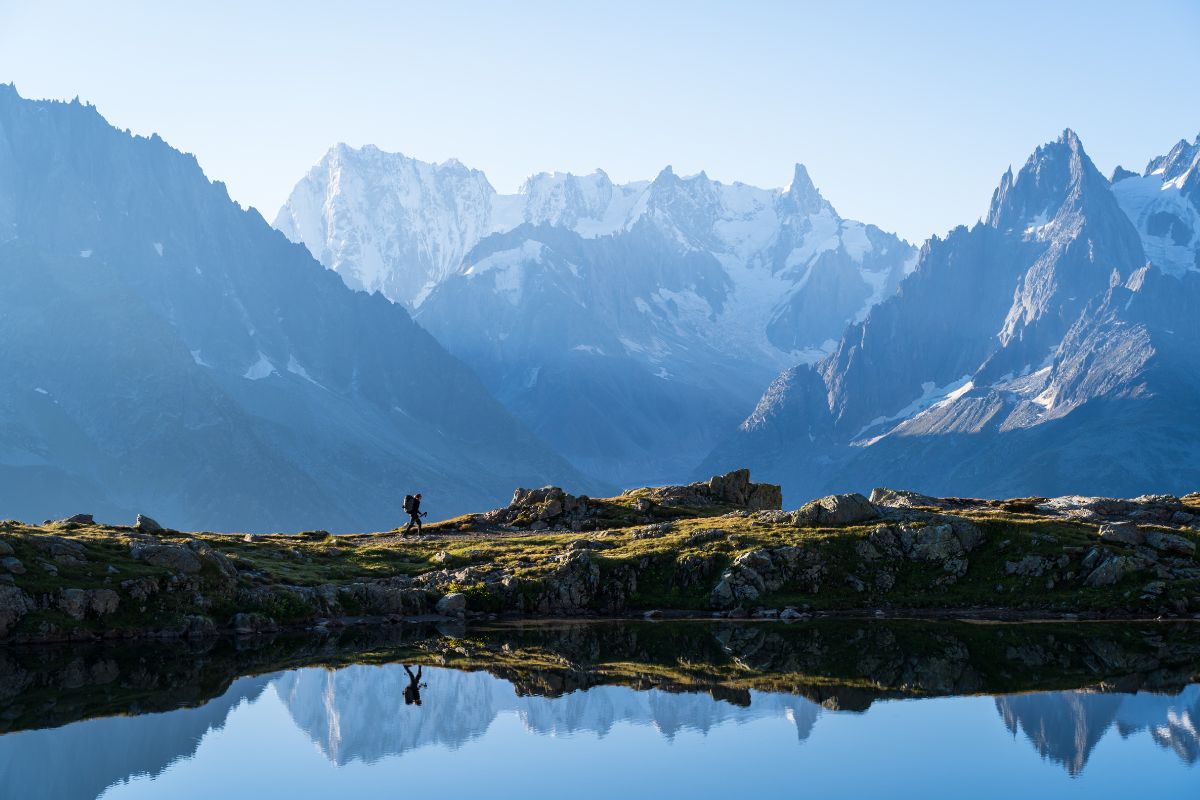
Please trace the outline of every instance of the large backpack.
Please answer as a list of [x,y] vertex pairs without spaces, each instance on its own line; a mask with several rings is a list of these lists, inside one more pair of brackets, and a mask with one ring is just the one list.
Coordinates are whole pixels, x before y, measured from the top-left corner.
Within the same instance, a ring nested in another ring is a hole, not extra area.
[[404,499],[403,508],[405,513],[413,513],[416,501],[412,495],[406,495]]

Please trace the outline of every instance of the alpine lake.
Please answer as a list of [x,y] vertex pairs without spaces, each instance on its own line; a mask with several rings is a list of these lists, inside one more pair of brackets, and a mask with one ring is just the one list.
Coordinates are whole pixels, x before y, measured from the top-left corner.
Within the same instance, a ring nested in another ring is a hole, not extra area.
[[0,648],[0,797],[24,800],[163,798],[705,798],[709,797],[952,798],[1183,798],[1200,796],[1200,624],[1193,622],[1105,623],[1015,623],[818,618],[794,623],[722,620],[521,622],[441,626],[411,624],[275,637]]

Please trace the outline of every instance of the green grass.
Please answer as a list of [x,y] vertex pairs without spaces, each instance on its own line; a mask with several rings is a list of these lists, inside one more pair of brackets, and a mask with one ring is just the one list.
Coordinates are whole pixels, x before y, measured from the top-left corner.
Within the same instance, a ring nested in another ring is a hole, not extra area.
[[[636,571],[636,589],[624,604],[631,609],[707,609],[710,591],[721,573],[741,552],[787,545],[817,549],[826,572],[818,592],[811,594],[798,585],[787,585],[753,604],[768,607],[803,604],[817,610],[963,608],[977,606],[1005,609],[1139,614],[1152,616],[1161,608],[1182,605],[1200,612],[1200,580],[1172,580],[1164,596],[1142,600],[1142,587],[1151,577],[1137,574],[1111,587],[1084,587],[1079,575],[1048,588],[1045,579],[1006,575],[1004,564],[1034,553],[1055,561],[1068,549],[1076,573],[1081,553],[1099,543],[1096,525],[1026,514],[1031,504],[1012,500],[989,509],[961,513],[983,529],[986,541],[968,556],[969,571],[954,584],[930,587],[942,573],[938,565],[907,562],[862,562],[854,548],[878,523],[840,527],[799,527],[758,523],[744,516],[724,516],[728,508],[637,510],[638,492],[615,498],[588,502],[599,508],[605,529],[580,533],[550,531],[498,534],[481,528],[478,517],[468,516],[429,525],[421,541],[381,535],[332,536],[322,533],[244,537],[209,533],[159,535],[163,541],[181,543],[190,538],[202,540],[226,555],[243,573],[241,586],[260,583],[305,586],[349,583],[446,570],[475,569],[474,578],[454,579],[443,589],[464,591],[470,610],[493,612],[509,610],[478,578],[479,571],[499,571],[520,581],[521,592],[532,596],[577,539],[598,542],[592,554],[604,578],[628,570]],[[194,612],[188,593],[162,593],[142,608],[119,589],[122,581],[144,577],[169,578],[169,571],[131,559],[128,546],[134,537],[130,529],[95,526],[66,530],[3,523],[0,534],[27,568],[26,574],[13,576],[15,583],[35,597],[53,596],[62,588],[112,588],[122,594],[120,609],[104,626],[169,625]],[[243,610],[261,611],[281,621],[309,618],[314,610],[306,607],[238,608],[231,587],[222,587],[214,566],[207,564],[198,579],[198,590],[214,594],[208,613],[217,618]],[[82,544],[89,554],[86,564],[57,564],[57,575],[42,570],[38,561],[54,561],[33,543],[47,533]],[[99,629],[96,619],[75,622],[54,611],[28,615],[20,624],[23,631],[44,623],[64,628]],[[704,562],[710,567],[701,580],[687,583],[681,563]],[[887,592],[876,588],[876,579],[885,567],[895,573],[895,585]],[[671,522],[660,535],[646,536],[646,519]],[[852,575],[865,583],[868,591],[856,592],[846,580]],[[694,535],[715,528],[724,533],[714,539]],[[1185,499],[1200,514],[1200,495]],[[1171,530],[1199,543],[1196,532]]]

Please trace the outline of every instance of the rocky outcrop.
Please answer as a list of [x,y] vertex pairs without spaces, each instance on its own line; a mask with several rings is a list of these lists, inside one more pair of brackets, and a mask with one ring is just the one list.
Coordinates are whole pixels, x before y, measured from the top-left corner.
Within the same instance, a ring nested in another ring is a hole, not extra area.
[[816,548],[793,546],[785,546],[771,549],[764,548],[753,550],[737,556],[728,570],[724,572],[710,594],[710,604],[716,608],[728,608],[753,604],[763,595],[779,591],[786,585],[791,585],[797,591],[807,594],[819,593],[826,570],[823,558]]
[[565,492],[559,487],[548,486],[538,489],[517,488],[507,507],[479,515],[479,519],[487,525],[534,530],[550,529],[579,531],[595,527],[592,523],[598,509],[589,505],[589,499],[585,496],[575,496]]
[[694,483],[684,486],[670,486],[628,491],[624,496],[637,496],[667,508],[684,507],[700,508],[725,505],[750,512],[781,509],[782,505],[782,488],[776,484],[751,483],[749,469],[739,469],[721,476],[714,476],[707,481]]
[[857,493],[830,495],[811,502],[802,507],[796,514],[797,524],[841,525],[850,525],[877,519],[881,514],[866,497]]

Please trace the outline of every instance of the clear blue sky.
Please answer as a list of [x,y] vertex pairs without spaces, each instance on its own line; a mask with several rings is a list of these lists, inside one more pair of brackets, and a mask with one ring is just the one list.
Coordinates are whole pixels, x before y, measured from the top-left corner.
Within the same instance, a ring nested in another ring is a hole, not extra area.
[[773,187],[788,183],[793,162],[801,161],[840,212],[917,240],[981,216],[1000,173],[1067,126],[1077,129],[1094,160],[1106,174],[1118,163],[1140,170],[1149,158],[1200,132],[1200,2],[819,2],[485,2],[463,3],[20,2],[0,0],[0,82],[14,82],[26,97],[80,98],[94,103],[111,122],[139,133],[157,132],[178,148],[196,153],[210,177],[226,181],[233,196],[271,219],[297,179],[334,143],[373,144],[426,160],[456,158],[485,171],[498,190],[512,192],[529,173],[545,170],[587,172],[600,165],[617,181],[652,177],[667,163],[684,175],[704,169],[711,177]]

